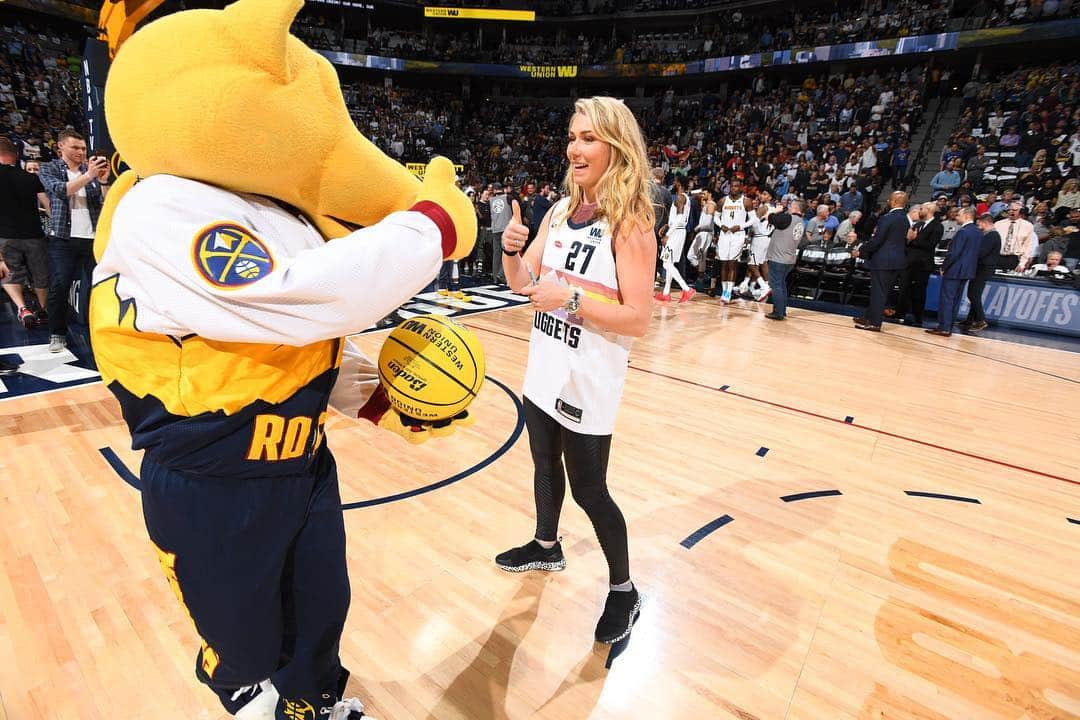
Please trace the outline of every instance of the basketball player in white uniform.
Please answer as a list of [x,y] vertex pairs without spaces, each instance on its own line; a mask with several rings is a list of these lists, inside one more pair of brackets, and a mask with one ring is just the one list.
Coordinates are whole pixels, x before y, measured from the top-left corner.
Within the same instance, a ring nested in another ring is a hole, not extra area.
[[699,200],[701,207],[698,222],[694,230],[694,236],[687,254],[688,262],[697,269],[699,278],[705,271],[706,251],[713,243],[714,216],[716,209],[716,202],[712,199],[711,192],[707,190],[702,190]]
[[749,213],[747,207],[747,201],[742,192],[742,180],[732,179],[729,194],[723,198],[718,209],[718,216],[713,220],[719,229],[717,241],[717,260],[721,263],[722,303],[726,304],[731,302],[737,267],[737,260],[741,253],[746,242],[746,230],[749,225]]
[[497,555],[496,564],[505,571],[562,570],[566,564],[558,538],[558,521],[565,493],[564,462],[574,498],[591,520],[608,565],[610,588],[595,634],[596,640],[612,644],[628,636],[640,609],[640,597],[630,578],[626,522],[607,489],[606,473],[611,440],[633,339],[644,334],[650,321],[656,245],[648,163],[641,131],[630,110],[618,99],[598,97],[578,100],[570,123],[567,153],[570,165],[564,184],[569,196],[552,207],[523,259],[519,254],[528,236],[528,228],[515,222],[503,232],[504,266],[511,289],[529,297],[534,313],[524,388],[524,411],[534,465],[535,537],[530,542]]
[[747,268],[747,274],[739,288],[739,295],[751,293],[755,301],[762,302],[772,293],[767,284],[768,275],[766,258],[772,233],[774,228],[768,221],[768,216],[779,209],[772,205],[772,196],[768,191],[763,190],[758,193],[755,210],[750,214],[750,256]]
[[673,278],[683,290],[679,302],[686,303],[696,294],[694,290],[690,289],[675,264],[681,256],[685,242],[690,211],[690,203],[685,193],[679,192],[674,199],[669,214],[666,233],[663,241],[664,245],[660,252],[665,273],[665,283],[662,291],[656,294],[655,299],[662,301],[670,301],[670,291]]

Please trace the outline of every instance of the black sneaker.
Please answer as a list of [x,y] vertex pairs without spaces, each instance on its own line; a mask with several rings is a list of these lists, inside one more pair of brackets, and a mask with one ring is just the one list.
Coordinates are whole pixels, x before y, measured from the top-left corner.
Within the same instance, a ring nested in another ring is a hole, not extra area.
[[564,570],[566,563],[559,541],[551,549],[545,549],[534,539],[525,545],[508,550],[496,556],[495,561],[499,568],[509,572],[522,572],[532,570],[559,571]]
[[600,643],[613,644],[629,636],[633,625],[640,615],[640,596],[635,586],[629,591],[610,591],[608,595],[603,613],[598,622],[595,633],[595,639]]

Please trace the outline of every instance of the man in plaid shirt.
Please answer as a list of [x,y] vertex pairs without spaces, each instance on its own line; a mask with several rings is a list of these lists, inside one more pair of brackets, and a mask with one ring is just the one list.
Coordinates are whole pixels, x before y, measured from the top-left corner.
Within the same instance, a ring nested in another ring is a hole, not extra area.
[[73,130],[65,130],[60,135],[58,147],[61,157],[41,166],[39,175],[50,201],[52,232],[48,240],[51,277],[47,300],[47,308],[50,333],[49,352],[60,352],[66,347],[68,296],[70,286],[84,267],[89,277],[93,269],[93,239],[104,196],[108,189],[109,169],[107,158],[95,157],[86,162],[87,147],[84,138]]

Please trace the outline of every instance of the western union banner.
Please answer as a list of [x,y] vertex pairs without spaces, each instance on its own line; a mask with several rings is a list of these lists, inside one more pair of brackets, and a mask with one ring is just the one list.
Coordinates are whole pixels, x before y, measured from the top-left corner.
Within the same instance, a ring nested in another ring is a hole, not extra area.
[[977,46],[1032,43],[1080,36],[1080,20],[1075,18],[1009,27],[914,36],[805,48],[794,48],[736,56],[725,56],[679,63],[568,65],[517,65],[427,61],[328,51],[319,52],[336,65],[395,71],[548,80],[583,78],[627,78],[670,77],[727,72],[765,67],[851,60],[873,57],[946,52]]
[[454,19],[487,20],[522,21],[531,22],[535,20],[535,11],[445,7],[424,7],[424,16],[430,18],[447,18]]
[[[406,163],[406,169],[418,178],[423,179],[427,165],[426,163]],[[455,164],[454,167],[458,175],[461,175],[464,171],[463,165],[459,164]]]
[[531,78],[541,79],[560,78],[573,78],[577,77],[578,69],[576,65],[543,66],[523,65],[518,65],[519,72]]

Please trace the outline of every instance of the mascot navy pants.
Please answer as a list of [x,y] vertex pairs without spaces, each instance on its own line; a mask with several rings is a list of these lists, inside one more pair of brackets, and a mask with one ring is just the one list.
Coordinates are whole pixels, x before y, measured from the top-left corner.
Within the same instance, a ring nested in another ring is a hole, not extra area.
[[333,704],[340,691],[339,643],[350,600],[345,553],[345,535],[335,462],[329,450],[322,450],[304,475],[244,479],[199,476],[168,470],[146,456],[141,467],[142,498],[145,521],[169,583],[192,620],[203,643],[197,658],[196,675],[217,693],[230,714],[243,704],[236,690],[270,678],[280,694],[279,716],[283,705],[320,707]]

